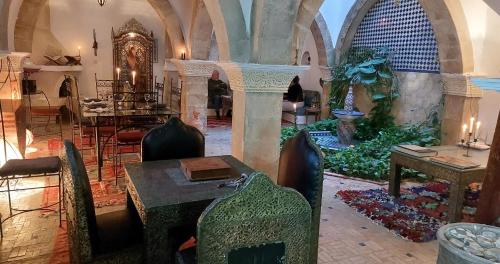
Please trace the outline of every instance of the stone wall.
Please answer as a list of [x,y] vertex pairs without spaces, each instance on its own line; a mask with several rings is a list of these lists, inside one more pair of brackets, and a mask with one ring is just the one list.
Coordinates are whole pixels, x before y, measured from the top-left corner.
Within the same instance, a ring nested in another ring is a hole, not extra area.
[[[393,114],[396,118],[396,124],[413,123],[419,123],[425,121],[432,112],[436,111],[441,112],[441,103],[443,91],[440,74],[407,72],[398,72],[400,98],[397,99],[393,107]],[[355,106],[359,108],[362,112],[369,113],[373,105],[364,88],[360,89],[357,86],[354,90],[355,96]]]

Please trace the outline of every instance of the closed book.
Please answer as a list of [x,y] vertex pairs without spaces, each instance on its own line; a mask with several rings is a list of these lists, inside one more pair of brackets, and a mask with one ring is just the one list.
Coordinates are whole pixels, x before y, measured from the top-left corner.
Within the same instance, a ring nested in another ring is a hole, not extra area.
[[469,169],[473,168],[478,167],[481,165],[468,160],[456,158],[457,157],[446,156],[441,156],[432,157],[430,161],[449,166],[460,169]]
[[186,159],[180,160],[182,170],[186,177],[190,181],[194,181],[209,180],[222,179],[231,178],[231,166],[225,162],[222,158],[218,157],[206,157],[200,158]]
[[399,145],[399,147],[410,150],[415,152],[424,153],[432,153],[436,152],[436,151],[429,148],[423,147],[416,145],[407,145],[401,144],[403,145]]
[[398,146],[394,146],[393,149],[394,150],[403,153],[411,155],[417,157],[432,157],[437,155],[437,151],[425,152],[421,152],[413,151],[409,149]]

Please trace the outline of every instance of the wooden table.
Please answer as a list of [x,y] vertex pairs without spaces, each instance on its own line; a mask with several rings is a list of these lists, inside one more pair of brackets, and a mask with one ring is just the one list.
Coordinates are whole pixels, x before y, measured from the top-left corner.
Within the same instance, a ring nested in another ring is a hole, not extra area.
[[442,179],[450,182],[450,189],[448,211],[449,222],[457,222],[461,220],[464,195],[464,190],[467,185],[473,182],[482,182],[486,172],[486,166],[489,154],[489,150],[485,151],[471,150],[471,157],[464,157],[465,150],[456,146],[439,146],[430,148],[438,151],[438,155],[445,155],[468,160],[480,164],[479,167],[464,170],[441,164],[430,161],[430,158],[423,158],[414,156],[394,150],[391,151],[389,193],[398,197],[400,194],[400,184],[402,168],[410,168],[432,176],[437,179]]
[[[144,227],[145,254],[148,263],[174,263],[174,254],[176,250],[173,246],[173,241],[171,233],[175,228],[191,223],[196,224],[198,218],[208,205],[215,199],[234,191],[234,187],[218,187],[222,183],[229,182],[233,179],[193,182],[188,181],[180,169],[180,160],[164,160],[130,164],[125,164],[125,171],[127,182],[127,205],[136,207]],[[232,176],[237,177],[244,173],[249,175],[255,171],[231,156],[221,156],[232,168]]]

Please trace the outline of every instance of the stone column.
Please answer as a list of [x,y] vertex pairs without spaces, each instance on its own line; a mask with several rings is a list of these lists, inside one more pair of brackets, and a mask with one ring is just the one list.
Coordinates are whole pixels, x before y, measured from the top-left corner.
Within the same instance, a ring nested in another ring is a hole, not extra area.
[[330,117],[331,113],[329,102],[330,100],[330,95],[331,85],[333,77],[331,72],[333,68],[322,66],[320,66],[321,76],[321,77],[323,81],[322,89],[321,104],[321,119],[326,119]]
[[482,90],[473,84],[469,75],[455,74],[449,74],[443,73],[442,75],[444,86],[444,105],[441,130],[442,145],[456,144],[460,139],[462,130],[462,126],[464,123],[468,124],[471,117],[478,118],[479,108],[479,101],[482,96]]
[[182,82],[181,109],[181,119],[186,123],[196,127],[204,133],[206,132],[207,120],[208,81],[209,78],[215,68],[215,63],[210,61],[188,60],[179,60],[175,59],[171,62],[176,65],[179,72],[179,76]]
[[164,71],[165,81],[164,93],[163,98],[164,102],[169,108],[173,108],[173,110],[180,111],[180,107],[176,106],[174,101],[171,102],[171,91],[172,87],[177,87],[179,83],[179,73],[176,66],[168,60],[165,63],[163,71]]
[[282,104],[283,96],[294,76],[309,68],[302,66],[272,65],[225,63],[220,63],[219,66],[223,68],[228,77],[233,94],[232,145],[232,155],[255,169],[263,172],[270,176],[276,182],[280,152],[279,144],[281,129]]
[[[26,144],[26,111],[22,101],[22,89],[23,67],[25,60],[29,53],[24,53],[14,52],[10,53],[4,52],[0,52],[0,59],[4,66],[0,74],[0,80],[5,80],[9,73],[7,58],[10,58],[11,66],[10,78],[0,91],[0,97],[4,120],[6,139],[14,145],[20,152],[24,156]],[[0,130],[0,140],[2,136]]]

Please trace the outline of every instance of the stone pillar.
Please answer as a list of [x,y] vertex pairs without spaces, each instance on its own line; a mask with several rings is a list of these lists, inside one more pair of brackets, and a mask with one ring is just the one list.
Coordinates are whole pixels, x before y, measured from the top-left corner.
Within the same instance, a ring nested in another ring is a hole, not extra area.
[[223,68],[228,77],[233,94],[232,145],[232,155],[257,170],[267,173],[276,183],[280,151],[279,144],[281,129],[282,104],[283,96],[294,76],[309,68],[302,66],[272,65],[225,63],[220,63],[219,66]]
[[[6,139],[10,142],[15,145],[23,156],[25,151],[26,143],[26,111],[22,101],[22,90],[23,66],[26,57],[29,56],[29,53],[22,53],[14,52],[12,53],[0,52],[0,59],[4,66],[0,74],[0,80],[5,80],[8,75],[8,70],[7,56],[10,60],[12,68],[11,66],[10,78],[0,91],[0,97],[4,120]],[[0,130],[0,140],[2,136]]]
[[171,60],[177,67],[182,83],[181,108],[181,119],[186,123],[196,127],[204,133],[206,132],[207,120],[208,81],[215,67],[215,63],[210,61],[188,60],[175,60]]
[[180,107],[175,105],[175,101],[171,100],[171,91],[172,87],[177,88],[177,87],[179,83],[179,73],[176,66],[172,63],[170,61],[166,61],[163,69],[165,78],[165,83],[163,99],[165,104],[170,108],[177,111],[180,111]]
[[333,68],[321,66],[320,65],[321,77],[323,81],[322,89],[321,104],[321,119],[326,119],[330,117],[331,116],[331,112],[329,103],[330,99],[330,95],[331,85],[333,77],[331,72]]
[[480,88],[476,87],[472,82],[469,75],[455,74],[449,74],[443,73],[442,75],[444,86],[444,105],[441,130],[442,145],[451,145],[456,144],[460,140],[462,129],[462,125],[465,123],[469,124],[470,117],[478,118],[479,108],[479,100],[482,96],[482,92]]

